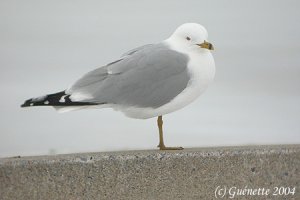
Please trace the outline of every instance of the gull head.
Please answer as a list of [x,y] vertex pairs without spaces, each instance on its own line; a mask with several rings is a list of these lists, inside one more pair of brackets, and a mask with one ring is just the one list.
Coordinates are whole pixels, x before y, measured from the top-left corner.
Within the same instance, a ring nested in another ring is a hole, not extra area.
[[178,44],[181,46],[189,48],[195,48],[195,47],[208,50],[214,50],[214,48],[212,44],[208,42],[208,34],[206,29],[202,25],[195,23],[185,23],[178,27],[170,37],[168,40],[170,40]]

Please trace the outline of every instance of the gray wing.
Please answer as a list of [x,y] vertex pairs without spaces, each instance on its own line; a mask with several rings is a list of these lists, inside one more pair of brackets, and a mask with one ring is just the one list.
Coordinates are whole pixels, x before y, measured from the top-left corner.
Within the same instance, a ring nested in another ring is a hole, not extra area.
[[71,88],[67,90],[67,93],[73,95],[78,94],[84,94],[91,97],[88,99],[84,99],[84,101],[99,103],[117,104],[121,105],[141,107],[151,107],[155,108],[163,105],[169,102],[185,89],[190,79],[187,69],[188,57],[185,55],[169,49],[169,48],[162,44],[144,46],[136,51],[133,51],[122,58],[114,62],[90,72],[77,81]]
[[126,52],[127,53],[122,54],[121,58],[122,57],[128,56],[133,54],[134,54],[134,53],[139,51],[143,49],[145,49],[153,45],[154,44],[148,44],[138,47]]

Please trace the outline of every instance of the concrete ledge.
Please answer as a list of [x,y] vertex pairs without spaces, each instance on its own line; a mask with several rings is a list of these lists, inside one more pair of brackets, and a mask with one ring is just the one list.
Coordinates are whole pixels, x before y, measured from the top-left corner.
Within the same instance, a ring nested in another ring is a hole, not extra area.
[[[300,145],[283,145],[281,146],[263,146],[229,147],[190,149],[179,151],[137,151],[94,153],[16,158],[8,158],[0,159],[0,199],[215,199],[215,192],[217,187],[226,187],[227,191],[230,187],[245,188],[270,188],[272,193],[274,187],[296,187],[295,195],[279,196],[270,195],[266,196],[235,196],[235,199],[300,199],[300,193],[299,189],[300,175],[299,169],[300,163]],[[224,198],[228,199],[230,194],[226,193]]]

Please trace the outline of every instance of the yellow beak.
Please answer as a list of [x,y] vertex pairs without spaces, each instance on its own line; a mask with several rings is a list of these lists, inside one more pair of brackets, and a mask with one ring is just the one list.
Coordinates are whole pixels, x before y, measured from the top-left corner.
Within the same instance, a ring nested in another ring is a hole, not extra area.
[[202,48],[205,48],[209,50],[214,50],[214,48],[212,44],[206,41],[202,42],[204,43],[198,44],[196,44]]

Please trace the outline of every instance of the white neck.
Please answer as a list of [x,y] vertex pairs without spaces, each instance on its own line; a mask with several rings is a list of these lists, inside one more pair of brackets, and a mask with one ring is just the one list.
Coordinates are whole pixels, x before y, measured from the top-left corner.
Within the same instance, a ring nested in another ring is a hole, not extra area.
[[171,36],[170,38],[169,38],[162,42],[167,45],[171,49],[184,54],[188,56],[189,57],[188,68],[192,75],[193,79],[197,79],[197,80],[202,83],[198,84],[203,86],[208,84],[213,79],[215,72],[215,67],[214,60],[210,51],[210,50],[202,48],[197,45],[188,44],[183,40]]

